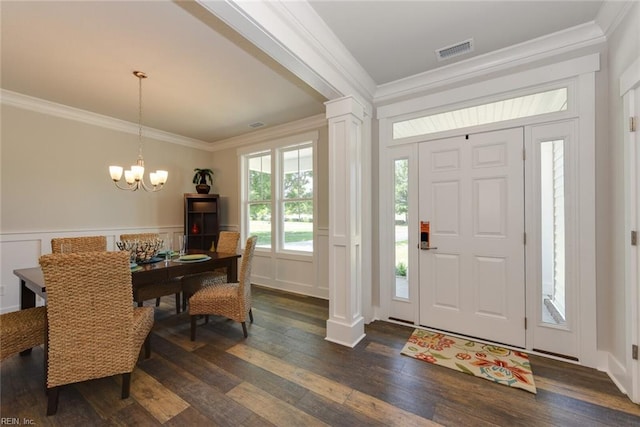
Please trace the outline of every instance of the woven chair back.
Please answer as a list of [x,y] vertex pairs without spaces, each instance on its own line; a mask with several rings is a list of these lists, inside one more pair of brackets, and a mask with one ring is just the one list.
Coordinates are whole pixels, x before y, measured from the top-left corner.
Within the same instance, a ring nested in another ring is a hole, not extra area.
[[120,236],[120,240],[123,241],[129,241],[133,240],[146,241],[153,240],[161,238],[160,237],[158,233],[139,233],[135,234],[121,234]]
[[49,388],[91,379],[131,372],[138,356],[137,351],[133,351],[133,297],[128,253],[120,251],[110,252],[91,252],[72,254],[53,254],[41,256],[40,261],[44,276],[47,295],[48,342],[48,367],[47,384]]
[[252,261],[257,241],[257,236],[251,236],[247,239],[241,263],[239,278],[239,293],[245,295],[245,303],[247,307],[251,307],[251,284],[250,282]]
[[106,251],[107,249],[107,242],[105,236],[86,236],[84,237],[58,238],[52,238],[51,243],[52,253],[58,254],[63,252],[63,246],[65,253],[79,253],[83,252]]
[[238,246],[240,238],[240,233],[227,231],[222,231],[219,235],[218,244],[215,252],[226,253],[238,253]]

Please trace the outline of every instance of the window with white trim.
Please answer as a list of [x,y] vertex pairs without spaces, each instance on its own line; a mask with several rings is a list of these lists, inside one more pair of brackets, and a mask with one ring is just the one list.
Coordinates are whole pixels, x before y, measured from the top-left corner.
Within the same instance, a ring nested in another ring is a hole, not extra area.
[[308,139],[307,135],[298,139],[290,138],[264,145],[252,152],[244,152],[241,157],[243,178],[243,216],[246,235],[258,235],[257,248],[279,252],[298,253],[302,255],[313,253],[314,245],[315,194],[314,161],[315,139]]
[[247,235],[254,235],[258,236],[257,247],[268,248],[272,247],[272,232],[271,228],[272,220],[272,188],[271,159],[272,157],[270,153],[260,153],[246,157],[247,167],[247,187],[246,191],[247,197],[246,207],[247,213]]
[[302,146],[291,147],[280,150],[282,196],[280,200],[280,211],[283,215],[282,226],[282,249],[287,250],[313,252],[313,212],[314,208],[313,197],[313,149],[310,143]]

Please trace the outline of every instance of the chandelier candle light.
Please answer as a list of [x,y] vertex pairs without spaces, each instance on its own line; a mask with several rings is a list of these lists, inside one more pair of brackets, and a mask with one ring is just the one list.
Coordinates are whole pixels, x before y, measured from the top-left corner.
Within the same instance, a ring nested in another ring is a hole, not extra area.
[[139,129],[138,135],[139,143],[139,154],[136,164],[131,166],[131,169],[124,171],[124,175],[126,186],[120,185],[120,180],[123,174],[123,168],[120,166],[109,166],[109,170],[111,177],[118,189],[135,191],[141,188],[147,191],[155,192],[161,190],[166,182],[168,177],[168,172],[164,170],[158,170],[149,174],[152,188],[145,184],[144,179],[144,162],[142,153],[142,80],[148,77],[143,71],[134,71],[133,75],[139,79],[139,121],[138,119]]

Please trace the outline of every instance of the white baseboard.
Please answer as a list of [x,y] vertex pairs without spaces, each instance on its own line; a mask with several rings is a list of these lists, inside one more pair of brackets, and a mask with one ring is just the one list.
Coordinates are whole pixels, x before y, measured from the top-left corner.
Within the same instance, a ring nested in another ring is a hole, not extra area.
[[623,393],[628,395],[627,389],[628,379],[629,375],[626,368],[624,364],[622,363],[610,353],[606,352],[606,363],[605,372],[619,389]]

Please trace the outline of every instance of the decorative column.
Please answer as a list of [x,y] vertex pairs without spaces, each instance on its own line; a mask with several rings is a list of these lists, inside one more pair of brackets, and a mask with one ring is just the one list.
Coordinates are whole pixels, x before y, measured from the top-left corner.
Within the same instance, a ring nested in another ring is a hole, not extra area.
[[345,97],[325,103],[329,129],[329,312],[327,323],[327,340],[351,347],[355,346],[364,336],[364,320],[362,310],[362,215],[362,152],[364,107],[352,97]]

